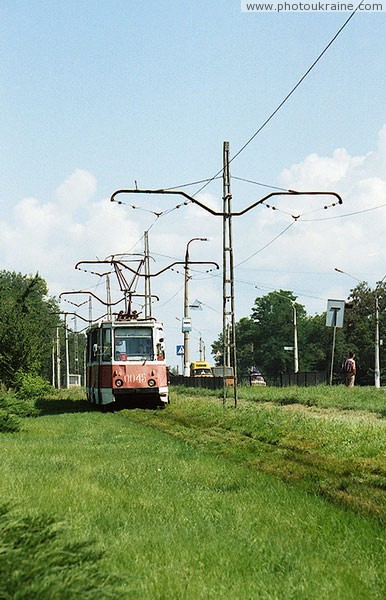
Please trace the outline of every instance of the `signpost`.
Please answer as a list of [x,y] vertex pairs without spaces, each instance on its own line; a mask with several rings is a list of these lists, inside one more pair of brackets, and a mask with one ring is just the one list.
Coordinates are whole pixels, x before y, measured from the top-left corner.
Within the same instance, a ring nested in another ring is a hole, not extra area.
[[332,385],[333,375],[333,369],[335,348],[336,330],[337,327],[343,327],[344,312],[345,304],[345,300],[337,300],[329,299],[327,303],[326,326],[333,327],[333,337],[332,352],[330,372],[330,385]]
[[184,345],[177,345],[176,348],[176,355],[181,357],[182,361],[182,371],[183,373],[184,363]]

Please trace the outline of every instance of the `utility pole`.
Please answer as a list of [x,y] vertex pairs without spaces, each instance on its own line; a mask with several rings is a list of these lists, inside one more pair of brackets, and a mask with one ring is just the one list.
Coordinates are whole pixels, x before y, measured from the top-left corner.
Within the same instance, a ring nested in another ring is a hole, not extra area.
[[379,322],[379,301],[378,292],[376,288],[375,293],[375,368],[374,372],[375,378],[375,388],[381,388],[380,367],[380,345]]
[[65,344],[65,355],[66,371],[65,386],[67,389],[70,387],[69,382],[69,341],[68,337],[67,318],[67,313],[64,313],[64,322]]
[[229,155],[229,142],[224,142],[223,147],[223,404],[225,407],[227,394],[226,377],[226,367],[233,367],[234,379],[233,385],[234,395],[234,404],[237,408],[237,371],[236,350],[235,327],[234,292],[234,266],[232,236],[232,211],[231,204],[232,198],[230,180]]
[[[229,158],[229,143],[225,141],[223,151],[223,212],[216,211],[182,190],[176,189],[124,189],[116,190],[110,198],[110,202],[115,202],[118,195],[123,194],[148,194],[179,195],[213,215],[223,217],[223,293],[223,337],[225,341],[226,335],[224,320],[230,327],[230,343],[231,363],[233,362],[235,380],[234,389],[235,405],[237,405],[237,374],[234,302],[234,279],[233,274],[234,270],[232,240],[232,225],[231,220],[232,216],[241,216],[273,196],[298,196],[302,195],[313,196],[332,196],[337,199],[331,206],[344,203],[342,199],[336,192],[305,191],[301,192],[290,190],[283,192],[272,192],[238,212],[232,212],[231,205]],[[223,389],[224,398],[227,390]],[[223,353],[226,349],[224,344]],[[224,389],[225,387],[225,376],[224,378]]]
[[79,373],[79,347],[78,342],[77,321],[77,315],[75,314],[73,318],[74,322],[74,371],[77,376]]
[[199,332],[199,359],[200,361],[204,360],[204,361],[206,360],[205,347],[204,340],[203,340],[201,332]]
[[380,359],[380,348],[381,344],[380,335],[380,321],[379,298],[379,293],[381,289],[381,286],[386,278],[386,274],[379,283],[378,281],[375,287],[375,367],[374,371],[375,377],[375,387],[379,389],[381,386]]
[[55,387],[55,340],[54,338],[52,343],[51,362],[51,367],[52,373],[51,382],[53,387]]
[[112,320],[112,311],[111,298],[111,294],[110,277],[108,272],[106,275],[106,299],[107,307],[108,319]]
[[184,266],[184,318],[183,323],[184,345],[184,369],[183,374],[186,378],[190,376],[190,349],[189,336],[190,332],[189,317],[189,286],[190,272],[189,267],[190,263],[189,256],[189,246],[194,241],[208,241],[208,238],[193,238],[188,241],[186,246]]
[[144,288],[145,298],[145,319],[152,317],[151,302],[150,265],[149,241],[148,236],[148,231],[144,231],[144,267],[145,273]]
[[297,315],[295,303],[294,302],[292,303],[293,309],[293,314],[294,336],[294,372],[297,373],[299,372],[299,364],[298,349],[298,345],[297,324]]
[[[75,337],[77,336],[77,332],[76,319],[78,317],[84,321],[88,322],[89,321],[76,313],[70,312],[60,311],[52,314],[58,314],[64,316],[64,323],[63,321],[64,329],[65,351],[66,374],[65,375],[65,387],[69,389],[69,376],[70,372],[69,357],[69,340],[67,324],[67,315],[73,315],[75,318]],[[59,389],[61,386],[60,359],[60,346],[59,327],[57,327],[56,334],[56,343],[57,365],[57,383]],[[80,293],[92,293],[83,291],[77,292],[63,292],[58,296],[60,297],[65,294]],[[78,349],[76,346],[76,353],[78,353]],[[76,373],[79,374],[79,371]],[[76,360],[78,360],[78,356]]]
[[62,388],[61,387],[61,369],[60,365],[61,361],[60,352],[60,336],[59,327],[57,327],[56,330],[56,384],[58,389]]

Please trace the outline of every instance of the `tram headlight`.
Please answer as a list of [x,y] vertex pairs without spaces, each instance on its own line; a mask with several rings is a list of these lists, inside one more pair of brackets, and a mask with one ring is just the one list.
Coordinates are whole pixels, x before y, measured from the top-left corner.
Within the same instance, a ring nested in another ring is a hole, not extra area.
[[148,386],[150,387],[154,387],[156,385],[156,381],[153,379],[149,379],[148,382]]
[[116,379],[115,383],[116,387],[120,387],[124,384],[123,383],[122,379]]

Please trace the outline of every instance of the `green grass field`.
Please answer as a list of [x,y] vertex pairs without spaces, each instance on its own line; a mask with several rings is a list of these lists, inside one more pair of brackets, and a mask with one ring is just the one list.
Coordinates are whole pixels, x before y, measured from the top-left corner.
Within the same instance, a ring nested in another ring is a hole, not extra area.
[[105,414],[91,410],[83,400],[59,398],[39,403],[41,416],[23,418],[21,432],[0,434],[2,458],[1,496],[6,505],[0,513],[0,598],[55,600],[78,598],[179,599],[384,599],[386,592],[386,571],[385,492],[386,488],[384,390],[337,389],[240,390],[239,408],[224,407],[217,394],[172,389],[171,404],[164,411],[136,410]]

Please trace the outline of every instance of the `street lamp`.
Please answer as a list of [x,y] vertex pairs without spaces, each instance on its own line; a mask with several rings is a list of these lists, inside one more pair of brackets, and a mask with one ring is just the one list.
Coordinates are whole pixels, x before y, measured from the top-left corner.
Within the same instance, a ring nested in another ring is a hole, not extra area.
[[202,238],[196,237],[189,240],[186,246],[184,269],[185,270],[184,285],[184,319],[183,323],[184,345],[184,376],[189,378],[190,374],[190,367],[189,344],[189,335],[190,331],[189,322],[189,254],[189,248],[190,244],[194,241],[209,241],[208,238]]
[[[379,292],[378,294],[379,287],[384,281],[386,277],[386,274],[373,290],[375,294],[375,350],[374,373],[374,384],[376,388],[381,388],[380,369],[380,343],[379,320]],[[361,283],[364,280],[360,280],[352,275],[340,269],[336,268],[334,270],[340,273],[344,274]]]

